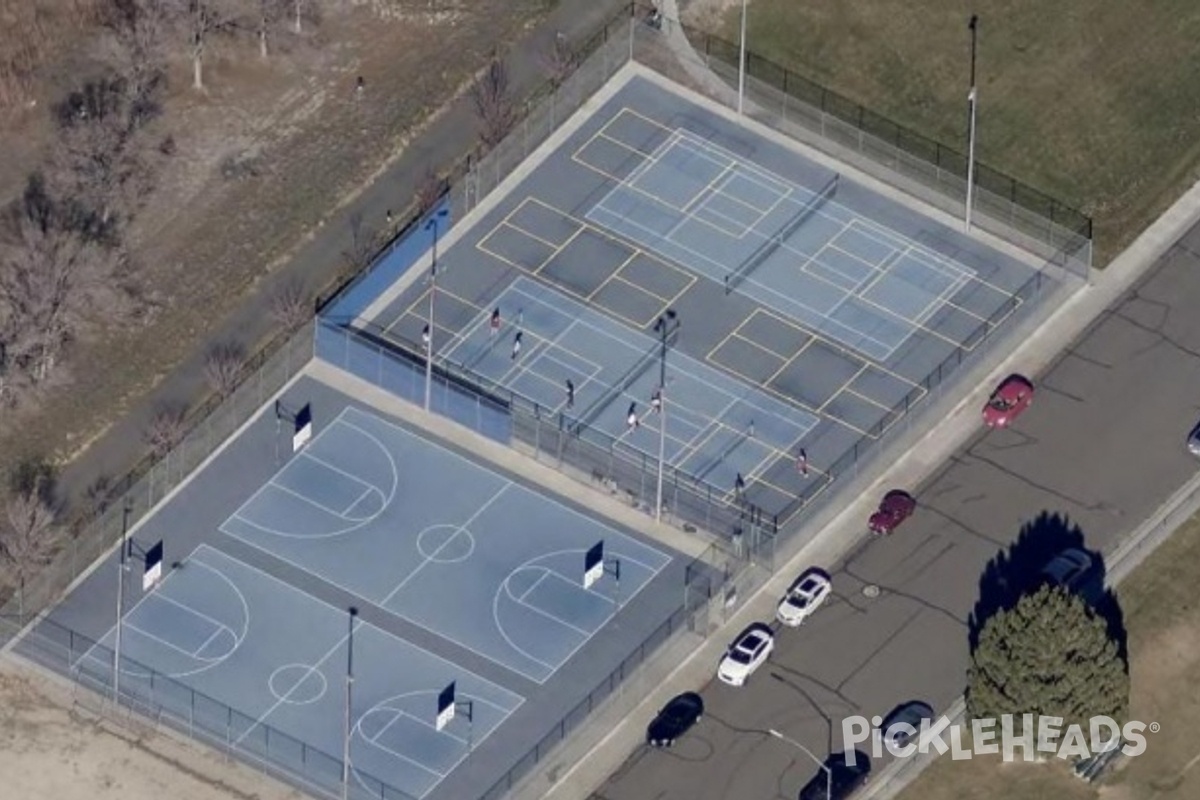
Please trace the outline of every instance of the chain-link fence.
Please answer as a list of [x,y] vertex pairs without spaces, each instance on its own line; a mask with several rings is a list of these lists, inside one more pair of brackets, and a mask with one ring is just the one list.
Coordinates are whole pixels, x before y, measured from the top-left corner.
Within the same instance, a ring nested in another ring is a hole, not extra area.
[[[660,467],[662,475],[662,515],[688,530],[709,532],[744,550],[747,558],[767,566],[773,561],[776,520],[727,489],[715,486],[646,454],[607,432],[551,410],[453,360],[435,359],[430,375],[431,409],[499,442],[523,446],[525,453],[560,470],[573,470],[575,476],[653,516],[658,500]],[[364,324],[354,328],[323,320],[317,329],[317,357],[421,406],[424,401],[426,378],[424,347],[395,333]]]
[[[947,213],[962,216],[965,210],[967,179],[967,157],[955,149],[916,132],[750,51],[746,53],[745,114],[852,165],[875,177],[916,196]],[[1085,277],[1092,261],[1092,219],[1079,211],[977,160],[976,163],[972,224]],[[674,75],[723,105],[735,107],[740,56],[738,45],[672,20],[662,30],[639,26],[635,39],[634,60],[654,65],[659,64],[672,25],[682,30],[706,69],[722,79],[724,91],[714,92],[710,84],[686,80],[686,71]]]
[[179,423],[179,442],[162,454],[148,454],[108,495],[114,499],[102,506],[99,514],[66,540],[50,562],[0,609],[0,617],[18,625],[0,630],[0,639],[6,641],[16,633],[23,622],[54,603],[62,591],[119,539],[126,524],[132,526],[172,491],[311,360],[314,324],[310,322],[294,333],[271,342],[247,362],[242,381],[228,397],[212,396]]

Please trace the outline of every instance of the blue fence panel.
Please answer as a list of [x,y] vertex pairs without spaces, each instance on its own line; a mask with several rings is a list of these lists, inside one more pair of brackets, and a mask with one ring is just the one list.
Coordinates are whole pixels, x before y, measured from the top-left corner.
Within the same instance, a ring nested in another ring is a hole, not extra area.
[[369,305],[410,269],[431,245],[430,234],[424,230],[426,221],[436,214],[445,212],[444,223],[439,225],[439,235],[444,235],[452,224],[450,200],[448,195],[417,224],[410,227],[406,235],[394,241],[387,250],[333,300],[321,314],[326,317],[339,320],[348,321],[358,318]]
[[[424,406],[425,366],[390,350],[382,344],[368,339],[353,330],[322,319],[316,327],[315,356],[355,375],[391,393],[419,406]],[[513,422],[508,408],[469,386],[458,383],[439,372],[434,372],[431,399],[431,410],[503,444],[512,444]]]

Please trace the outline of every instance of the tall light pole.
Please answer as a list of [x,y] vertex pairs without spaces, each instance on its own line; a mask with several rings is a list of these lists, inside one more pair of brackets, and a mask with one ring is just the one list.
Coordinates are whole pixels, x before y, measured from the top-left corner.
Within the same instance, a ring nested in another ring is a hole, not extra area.
[[830,767],[819,759],[809,750],[797,741],[789,737],[774,729],[771,729],[767,732],[772,736],[786,743],[808,755],[819,767],[826,774],[826,800],[832,800],[832,771]]
[[352,690],[354,678],[353,673],[353,637],[358,609],[352,606],[348,609],[349,627],[347,642],[347,668],[345,685],[343,748],[342,800],[348,800],[350,775],[350,745],[352,733]]
[[654,331],[659,334],[661,346],[660,353],[660,380],[658,384],[659,416],[660,435],[659,442],[655,515],[656,521],[661,521],[662,510],[665,454],[666,410],[666,359],[669,337],[678,329],[680,324],[677,313],[669,307],[656,321]]
[[739,60],[738,102],[737,109],[738,116],[743,114],[745,86],[746,62],[747,20],[747,10],[748,0],[742,0],[741,13]]
[[446,218],[448,211],[444,208],[437,211],[425,224],[424,229],[432,232],[432,253],[430,273],[429,277],[430,283],[427,336],[426,341],[426,372],[424,409],[428,412],[431,406],[432,376],[432,363],[434,348],[435,326],[434,321],[434,304],[436,292],[437,266],[437,250],[440,219]]
[[971,43],[970,54],[970,87],[968,95],[969,114],[968,137],[968,155],[965,218],[965,228],[968,232],[971,228],[973,208],[975,175],[975,159],[977,104],[976,61],[976,53],[978,22],[978,15],[972,15],[969,22],[969,27]]
[[117,570],[118,574],[115,635],[113,655],[113,696],[114,706],[119,706],[120,698],[120,663],[123,626],[122,622],[124,603],[124,578],[127,567],[128,531],[128,524],[131,511],[131,501],[126,500],[122,513],[122,531],[120,541],[120,550]]

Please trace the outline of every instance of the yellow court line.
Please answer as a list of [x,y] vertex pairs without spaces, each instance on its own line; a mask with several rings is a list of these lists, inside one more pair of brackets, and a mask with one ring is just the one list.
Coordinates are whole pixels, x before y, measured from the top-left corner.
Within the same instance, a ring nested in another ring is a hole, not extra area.
[[[848,388],[844,388],[840,393],[851,395],[863,402],[874,406],[879,409],[885,411],[892,411],[891,407],[886,406],[880,402],[865,395],[853,389]],[[925,396],[923,390],[921,397]]]
[[621,270],[638,256],[638,252],[635,248],[625,260],[614,270],[610,271],[607,277],[587,295],[589,302],[606,286],[613,280],[617,278]]
[[[655,318],[665,312],[669,308],[677,303],[680,297],[688,291],[697,282],[698,278],[692,274],[679,270],[687,279],[681,289],[671,298],[664,301],[664,305]],[[676,270],[676,268],[664,261],[660,262]]]
[[[646,289],[639,284],[630,281],[615,273],[601,286],[608,284],[613,281],[618,281],[629,287],[650,297],[657,301],[664,307],[670,304],[668,300]],[[599,292],[599,287],[592,296]]]
[[[798,350],[789,357],[783,365],[782,365],[763,382],[769,385],[798,358],[817,341],[816,337],[812,337]],[[814,413],[820,413],[818,409],[813,409]]]
[[[527,230],[513,221],[512,218],[518,212],[525,207],[533,204],[534,197],[526,197],[521,203],[513,212],[506,216],[500,224],[503,224],[530,238],[540,242],[552,248],[561,247],[560,243],[553,242]],[[567,242],[572,237],[568,237]]]
[[886,367],[853,352],[843,344],[828,339],[817,331],[806,328],[797,324],[773,309],[759,306],[758,310],[762,313],[775,319],[781,323],[817,340],[841,354],[859,361],[865,361],[873,366],[877,370],[910,386],[915,387],[920,385],[905,377],[892,371]]
[[490,250],[482,246],[482,243],[477,243],[477,248],[489,256],[509,265],[513,268],[520,271],[532,274],[541,269],[541,265],[535,269],[519,263],[502,254]]
[[578,237],[583,233],[585,228],[581,227],[551,253],[536,270],[531,271],[535,275],[540,273],[562,252]]
[[863,362],[858,370],[847,380],[843,383],[841,387],[828,398],[818,409],[819,413],[825,414],[825,410],[832,401],[840,394],[844,391],[848,390],[849,386],[869,368],[869,363]]
[[496,226],[505,225],[530,238],[543,243],[550,247],[557,247],[558,243],[546,239],[525,229],[512,220],[520,211],[528,206],[532,205],[535,199],[531,196],[527,196],[500,221]]
[[[752,337],[748,336],[742,334],[742,330],[761,313],[762,309],[756,306],[731,332],[726,338],[736,337],[782,360],[786,360],[789,356],[778,352],[760,343]],[[724,344],[724,339],[720,344],[710,352],[714,351]]]
[[736,339],[756,348],[771,357],[781,361],[786,361],[789,357],[778,353],[764,346],[756,340],[751,338],[746,337],[736,332],[734,332],[724,339],[718,347],[724,346],[729,340]]
[[660,265],[684,277],[688,282],[685,290],[698,280],[691,271],[678,267],[661,257],[602,229],[585,220],[580,220],[572,215],[536,198],[529,198],[534,202],[555,213],[577,225],[626,249],[633,248],[635,252]]

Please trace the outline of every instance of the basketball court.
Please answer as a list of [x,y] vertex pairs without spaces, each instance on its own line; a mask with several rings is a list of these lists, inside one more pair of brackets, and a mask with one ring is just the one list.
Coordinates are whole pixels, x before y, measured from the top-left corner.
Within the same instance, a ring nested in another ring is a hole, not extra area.
[[167,718],[222,745],[287,770],[325,793],[340,793],[342,747],[349,745],[351,798],[437,799],[479,795],[681,605],[688,559],[612,525],[557,496],[502,473],[310,377],[302,377],[132,532],[123,570],[115,553],[81,582],[22,646],[34,657],[52,640],[69,650],[71,676],[103,697],[117,690],[154,719]]

